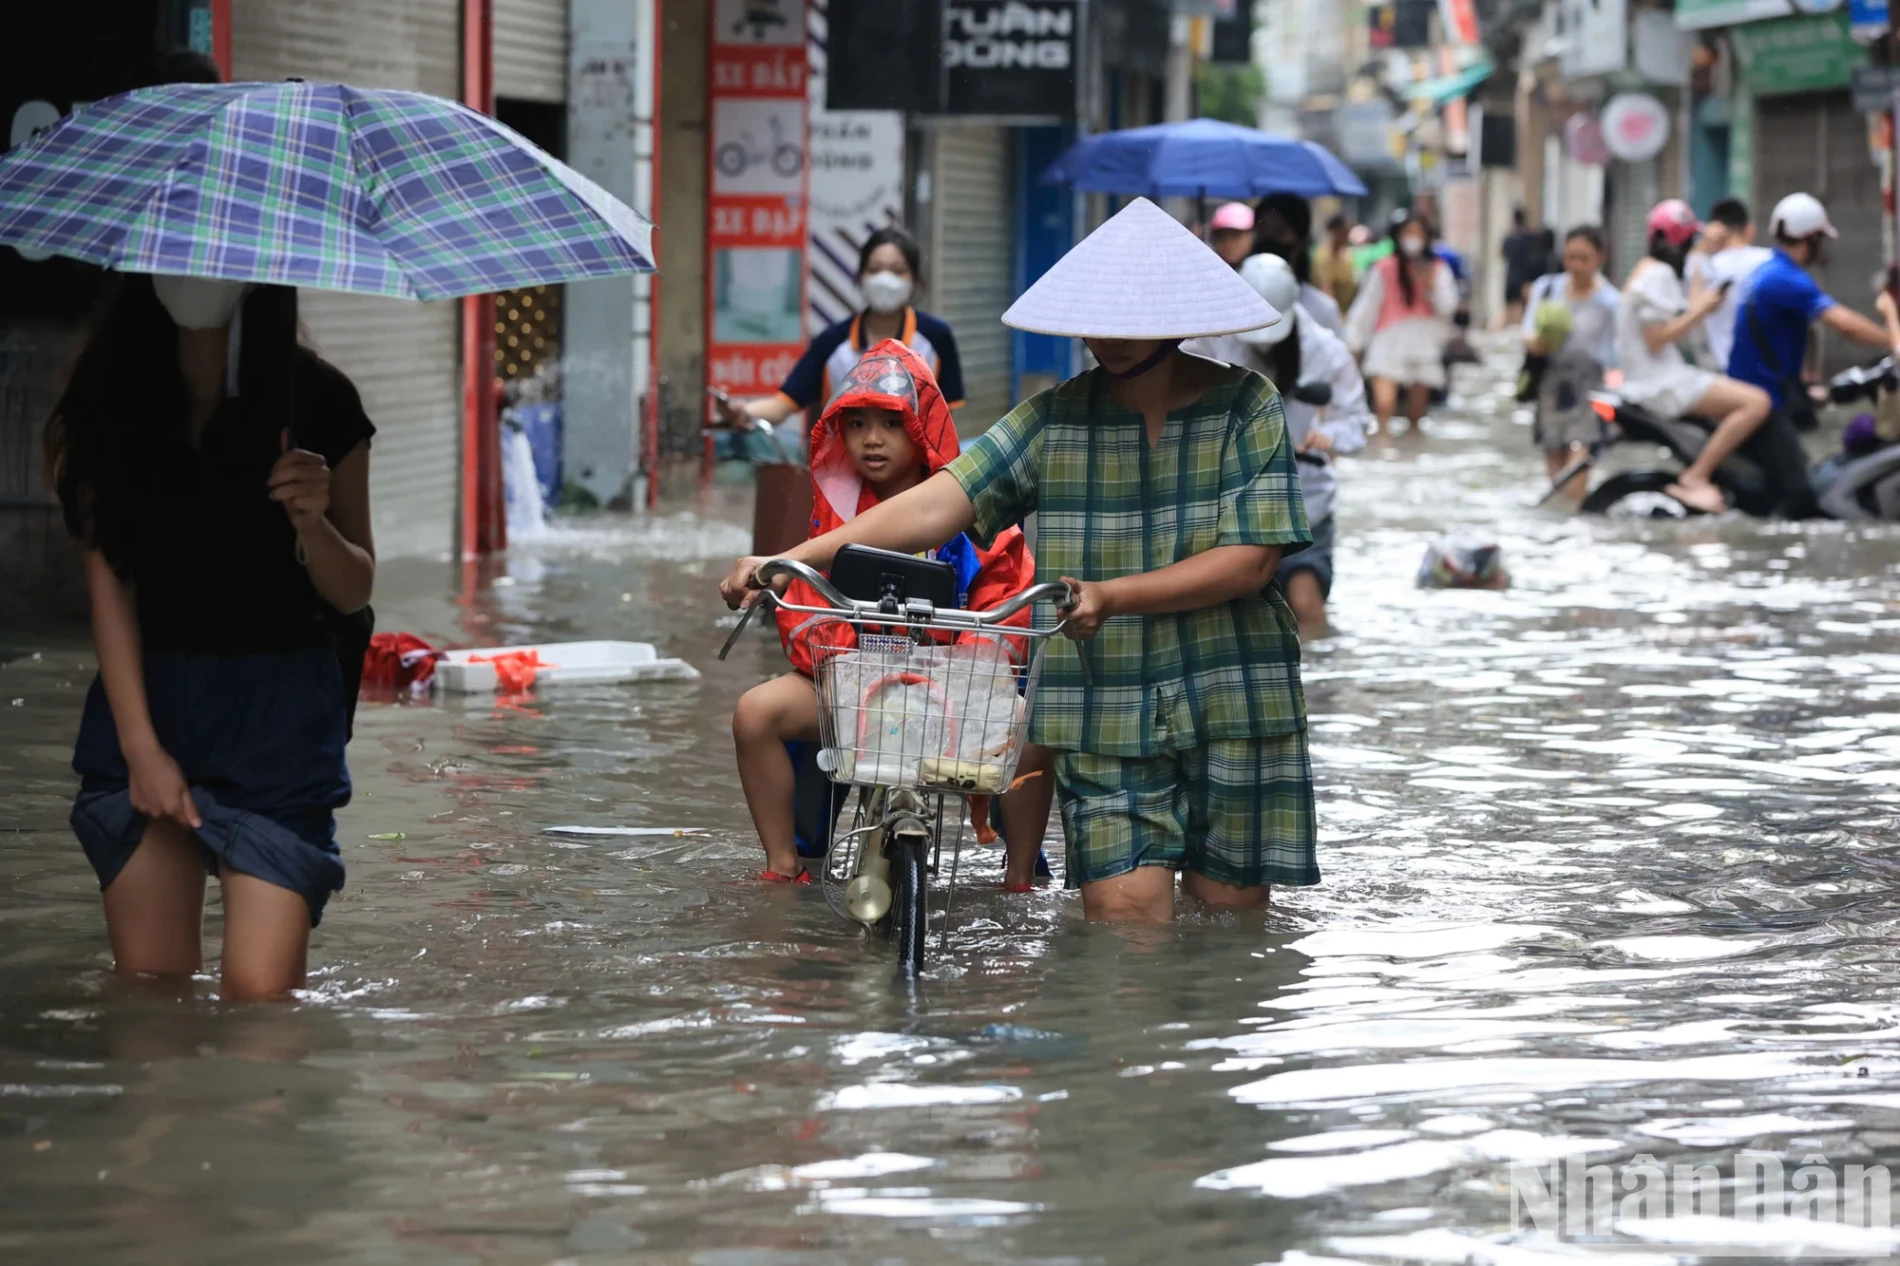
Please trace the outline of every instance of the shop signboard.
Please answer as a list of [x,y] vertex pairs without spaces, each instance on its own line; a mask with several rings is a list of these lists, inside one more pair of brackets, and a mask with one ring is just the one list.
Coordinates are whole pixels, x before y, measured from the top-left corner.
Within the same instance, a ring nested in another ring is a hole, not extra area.
[[1603,142],[1610,156],[1622,162],[1641,163],[1655,159],[1666,146],[1670,128],[1670,116],[1666,107],[1655,97],[1647,93],[1621,93],[1606,103],[1600,118]]
[[1562,23],[1560,67],[1565,78],[1573,80],[1615,73],[1624,69],[1628,62],[1628,0],[1563,0],[1559,11]]
[[[149,83],[157,46],[151,5],[123,4],[111,6],[23,5],[8,14],[8,39],[0,42],[0,152],[29,142],[73,110],[98,99]],[[68,320],[86,316],[106,284],[104,271],[72,259],[0,246],[0,318]]]
[[1074,118],[1079,43],[1083,21],[1081,0],[923,0],[897,5],[885,0],[833,0],[827,12],[827,44],[837,51],[824,102],[829,109],[890,109],[922,114],[1057,119]]
[[1071,119],[1075,115],[1077,51],[1082,17],[1076,0],[944,0],[941,54],[945,71],[943,114]]
[[1867,50],[1851,39],[1847,14],[1843,11],[1823,16],[1799,17],[1742,26],[1729,33],[1744,87],[1757,96],[1833,90],[1849,86],[1854,69],[1867,61]]
[[1366,10],[1369,30],[1369,47],[1375,50],[1426,48],[1431,42],[1431,18],[1437,10],[1436,0],[1386,0],[1382,3],[1369,4]]
[[777,388],[800,354],[804,345],[808,161],[806,29],[803,0],[716,0],[711,7],[711,82],[710,86],[707,376],[709,384],[738,396],[766,394]]
[[1676,0],[1675,17],[1678,26],[1686,30],[1694,30],[1725,26],[1733,26],[1789,16],[1796,11],[1790,0]]
[[1900,90],[1900,66],[1880,66],[1864,65],[1853,69],[1850,85],[1856,111],[1863,114],[1881,114],[1891,109],[1894,93]]
[[1890,28],[1890,9],[1889,0],[1849,0],[1848,5],[1851,35],[1857,42],[1870,43],[1884,36]]

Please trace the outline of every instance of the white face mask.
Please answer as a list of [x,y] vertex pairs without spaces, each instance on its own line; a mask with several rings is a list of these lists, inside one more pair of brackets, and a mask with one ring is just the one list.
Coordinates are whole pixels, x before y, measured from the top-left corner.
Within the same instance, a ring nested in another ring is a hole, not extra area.
[[1400,239],[1399,245],[1402,252],[1409,257],[1418,257],[1424,252],[1425,244],[1422,238],[1408,236]]
[[159,300],[179,328],[198,330],[218,329],[228,325],[250,289],[249,283],[156,273],[152,278],[153,287]]
[[861,284],[861,290],[868,306],[873,312],[884,313],[894,312],[906,306],[912,293],[912,281],[888,270],[880,270],[865,277]]

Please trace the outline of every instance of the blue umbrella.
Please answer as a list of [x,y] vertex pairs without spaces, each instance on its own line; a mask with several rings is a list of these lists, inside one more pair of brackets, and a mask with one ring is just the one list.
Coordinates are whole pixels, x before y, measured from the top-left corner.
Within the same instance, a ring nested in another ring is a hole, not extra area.
[[1081,191],[1168,197],[1254,198],[1272,193],[1287,193],[1305,197],[1366,195],[1366,186],[1330,152],[1315,143],[1272,135],[1255,129],[1204,118],[1099,134],[1080,139],[1043,172],[1043,183],[1068,184]]
[[653,270],[650,224],[607,192],[487,116],[454,102],[417,93],[294,82],[170,85],[117,95],[84,108],[0,160],[0,244],[70,256],[119,270],[181,274],[430,300]]

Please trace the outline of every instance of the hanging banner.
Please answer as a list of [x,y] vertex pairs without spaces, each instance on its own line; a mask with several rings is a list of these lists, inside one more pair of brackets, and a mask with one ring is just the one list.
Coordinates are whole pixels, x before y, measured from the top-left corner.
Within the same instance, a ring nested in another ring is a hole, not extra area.
[[808,130],[806,26],[803,0],[717,0],[711,7],[707,382],[740,398],[772,393],[803,351],[807,230]]
[[1480,27],[1474,0],[1438,0],[1445,43],[1456,46],[1475,47],[1480,44]]

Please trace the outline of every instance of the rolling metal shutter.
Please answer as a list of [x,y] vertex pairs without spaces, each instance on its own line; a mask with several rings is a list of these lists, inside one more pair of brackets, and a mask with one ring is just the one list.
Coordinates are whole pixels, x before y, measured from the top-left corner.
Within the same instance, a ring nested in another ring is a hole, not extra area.
[[493,66],[496,96],[556,104],[565,101],[568,65],[568,0],[493,0]]
[[961,356],[968,404],[961,412],[961,430],[980,432],[1010,408],[1012,342],[999,318],[1013,300],[1013,217],[1009,130],[997,125],[946,125],[935,130],[933,248],[925,263],[929,308],[951,325]]
[[1608,225],[1610,259],[1606,275],[1623,280],[1648,253],[1647,217],[1649,212],[1661,199],[1661,173],[1658,160],[1639,163],[1616,162],[1610,166],[1607,177]]
[[[1872,303],[1883,267],[1880,176],[1868,153],[1866,121],[1855,112],[1849,92],[1760,97],[1755,105],[1755,173],[1751,204],[1761,245],[1772,245],[1769,222],[1775,202],[1792,192],[1809,192],[1824,203],[1840,238],[1827,244],[1825,263],[1810,271],[1821,288],[1839,301],[1875,320]],[[1824,330],[1819,333],[1821,370],[1830,374],[1872,356],[1872,351]]]
[[[306,289],[300,295],[301,313],[321,353],[352,378],[377,429],[371,469],[375,535],[379,553],[447,555],[453,548],[457,522],[461,405],[458,305],[360,297]],[[247,0],[232,6],[234,76],[242,80],[275,80],[290,77],[417,90],[455,99],[460,93],[460,7],[456,0],[334,0],[318,7],[295,0]]]

